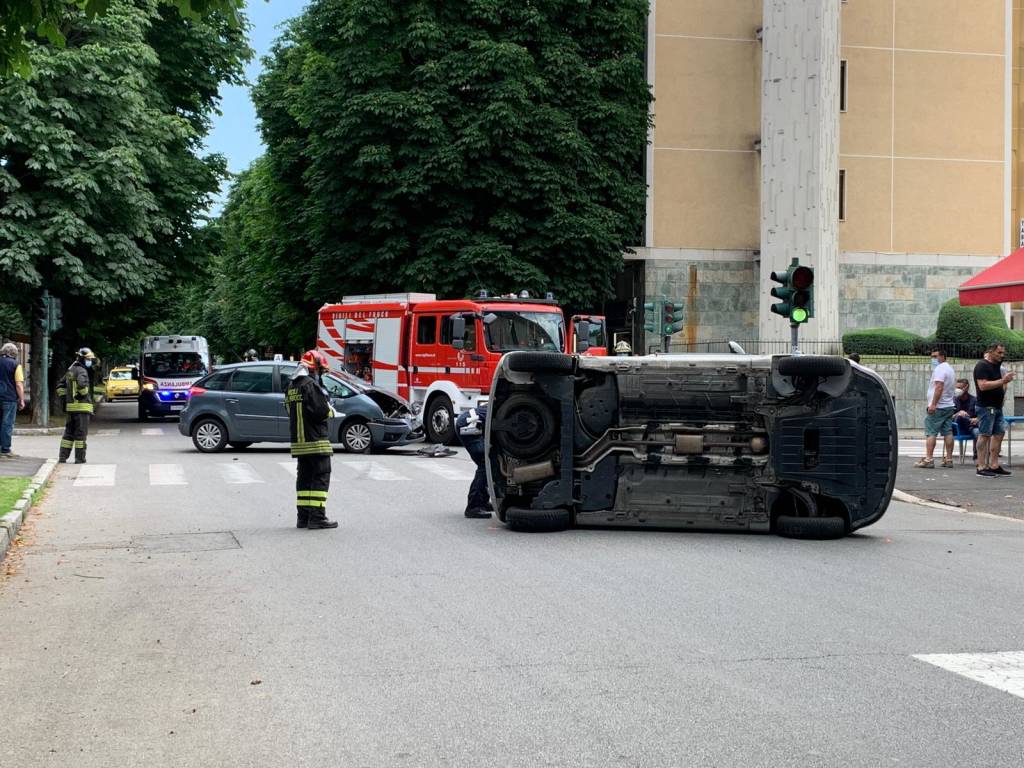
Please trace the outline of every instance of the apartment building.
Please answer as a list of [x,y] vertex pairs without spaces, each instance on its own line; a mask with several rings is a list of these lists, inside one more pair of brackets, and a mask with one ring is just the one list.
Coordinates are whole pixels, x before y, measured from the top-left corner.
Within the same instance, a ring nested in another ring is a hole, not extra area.
[[[1019,168],[1021,86],[1020,81],[1021,0],[652,0],[648,29],[648,69],[655,96],[653,130],[646,163],[649,189],[645,239],[632,258],[642,262],[646,296],[667,295],[686,300],[687,328],[675,341],[764,338],[788,333],[784,319],[766,316],[769,270],[760,263],[773,232],[802,222],[824,245],[791,245],[773,252],[776,264],[787,247],[817,269],[819,290],[832,289],[832,323],[809,323],[805,332],[813,338],[817,324],[829,338],[859,328],[891,326],[932,333],[938,309],[964,280],[1024,242],[1024,195]],[[771,218],[780,203],[798,216],[780,224]],[[795,140],[790,120],[815,134]],[[787,130],[789,145],[772,146]],[[815,146],[803,154],[804,140]]]

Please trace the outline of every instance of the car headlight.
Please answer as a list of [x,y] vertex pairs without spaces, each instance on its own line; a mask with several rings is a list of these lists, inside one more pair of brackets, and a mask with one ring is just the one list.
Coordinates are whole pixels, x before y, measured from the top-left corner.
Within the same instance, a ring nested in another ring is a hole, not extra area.
[[155,389],[155,385],[147,382],[147,383],[143,385],[143,389],[147,390],[148,391],[154,391]]

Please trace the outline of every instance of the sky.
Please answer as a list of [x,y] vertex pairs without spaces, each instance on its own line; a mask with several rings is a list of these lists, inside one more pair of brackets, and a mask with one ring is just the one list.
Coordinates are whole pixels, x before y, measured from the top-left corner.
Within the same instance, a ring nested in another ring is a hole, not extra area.
[[[215,116],[213,127],[206,141],[207,150],[225,155],[231,173],[241,172],[264,151],[257,125],[255,110],[250,98],[248,86],[240,87],[221,87],[220,116]],[[245,70],[249,83],[255,83],[263,67],[262,58],[269,53],[273,42],[280,36],[282,23],[300,13],[306,0],[246,0],[246,13],[250,23],[249,44],[256,54]],[[223,204],[229,185],[225,183],[220,197],[213,202],[212,213],[218,213]]]

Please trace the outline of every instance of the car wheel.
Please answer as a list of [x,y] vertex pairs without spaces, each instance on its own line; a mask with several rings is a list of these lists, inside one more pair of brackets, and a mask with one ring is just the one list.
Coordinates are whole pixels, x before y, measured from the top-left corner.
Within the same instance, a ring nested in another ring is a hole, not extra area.
[[492,438],[501,450],[517,459],[528,460],[543,455],[551,448],[556,436],[556,417],[547,403],[533,396],[525,394],[514,394],[502,403],[493,417],[491,428]]
[[345,423],[341,430],[340,441],[348,452],[357,454],[367,453],[371,450],[373,441],[371,432],[366,422],[360,419],[354,419]]
[[568,509],[562,508],[543,510],[518,508],[510,507],[505,512],[505,523],[514,530],[529,532],[555,532],[567,529],[571,523],[571,514]]
[[246,449],[252,445],[252,442],[240,441],[229,442],[229,445],[236,450],[242,450]]
[[137,415],[137,419],[139,423],[144,423],[148,420],[148,415],[145,408],[140,404],[138,407]]
[[513,352],[508,355],[507,365],[511,371],[525,373],[561,373],[568,374],[573,372],[573,359],[570,355],[554,352]]
[[845,520],[840,517],[810,517],[780,516],[776,518],[775,531],[778,535],[789,538],[820,540],[843,538],[847,533]]
[[842,358],[831,356],[809,356],[790,356],[779,361],[778,371],[782,376],[812,377],[823,378],[844,375],[848,366],[847,362]]
[[219,420],[211,418],[200,419],[193,427],[192,438],[194,445],[200,452],[209,453],[222,451],[227,443],[228,437],[225,427]]
[[428,440],[433,443],[452,444],[455,438],[455,422],[452,404],[448,397],[444,395],[435,395],[428,404],[424,424],[427,434]]

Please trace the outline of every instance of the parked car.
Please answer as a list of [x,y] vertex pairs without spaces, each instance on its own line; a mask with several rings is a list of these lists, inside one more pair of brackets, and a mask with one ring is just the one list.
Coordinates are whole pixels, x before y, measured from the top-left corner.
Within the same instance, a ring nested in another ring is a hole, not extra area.
[[[229,445],[237,449],[245,448],[256,442],[289,442],[289,421],[283,398],[288,382],[297,369],[297,363],[264,361],[225,365],[195,383],[179,421],[180,434],[191,437],[196,448],[202,452],[217,452]],[[329,438],[350,452],[361,453],[409,444],[423,439],[422,429],[417,426],[406,401],[355,378],[333,373],[325,375],[323,381],[338,416],[329,421]]]
[[883,380],[870,370],[839,357],[806,356],[680,355],[633,357],[579,357],[550,353],[515,352],[504,357],[493,379],[486,435],[489,484],[499,519],[511,527],[528,530],[559,530],[571,525],[620,526],[768,532],[803,538],[836,538],[880,520],[889,503],[895,483],[898,439],[892,399]]
[[110,370],[105,382],[105,400],[109,402],[131,400],[137,400],[139,395],[139,382],[135,374],[135,370],[129,367],[118,367]]

